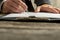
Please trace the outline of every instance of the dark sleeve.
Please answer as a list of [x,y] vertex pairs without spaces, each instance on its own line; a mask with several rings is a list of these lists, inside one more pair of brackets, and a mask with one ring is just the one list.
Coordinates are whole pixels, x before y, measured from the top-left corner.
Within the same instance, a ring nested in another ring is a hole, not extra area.
[[3,0],[0,0],[0,13],[1,11],[1,7],[3,3]]
[[1,2],[4,0],[0,0],[0,5],[1,3]]
[[39,6],[43,4],[50,4],[50,1],[48,0],[35,0],[35,4],[38,6]]

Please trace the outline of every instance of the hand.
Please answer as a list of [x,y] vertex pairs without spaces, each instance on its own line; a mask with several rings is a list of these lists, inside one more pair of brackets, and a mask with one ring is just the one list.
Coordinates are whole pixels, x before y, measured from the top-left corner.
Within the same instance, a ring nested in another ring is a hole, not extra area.
[[36,12],[45,12],[56,13],[60,13],[60,9],[47,4],[44,5],[40,6],[38,6],[35,11]]
[[3,13],[8,13],[17,12],[21,12],[19,13],[26,11],[27,9],[27,5],[21,0],[6,0],[3,5],[3,10],[2,8]]

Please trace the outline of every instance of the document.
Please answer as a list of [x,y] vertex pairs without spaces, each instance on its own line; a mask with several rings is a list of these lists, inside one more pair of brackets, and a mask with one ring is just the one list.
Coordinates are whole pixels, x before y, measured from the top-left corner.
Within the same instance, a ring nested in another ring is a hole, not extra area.
[[21,13],[13,13],[3,16],[3,18],[10,17],[26,17],[35,16],[37,18],[60,18],[60,14],[52,13],[47,13],[39,12],[41,13],[29,12],[23,12]]

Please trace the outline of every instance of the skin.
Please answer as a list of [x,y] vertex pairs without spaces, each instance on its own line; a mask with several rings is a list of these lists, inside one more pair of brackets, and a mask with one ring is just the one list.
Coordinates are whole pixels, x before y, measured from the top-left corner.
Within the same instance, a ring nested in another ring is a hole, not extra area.
[[14,12],[21,12],[19,13],[26,11],[27,9],[27,5],[23,2],[20,0],[8,0],[4,2],[3,7],[3,12],[6,13],[11,12],[9,13]]
[[59,14],[60,13],[60,9],[47,4],[43,4],[45,5],[38,6],[35,10],[35,12],[42,12],[40,11],[45,12],[55,13]]
[[[23,1],[19,0],[8,0],[4,2],[3,9],[3,13],[7,13],[16,12],[20,12],[18,13],[24,12],[29,8],[27,6]],[[59,14],[60,13],[60,9],[47,4],[42,4],[44,5],[38,6],[35,10],[35,12],[46,12],[55,13]]]

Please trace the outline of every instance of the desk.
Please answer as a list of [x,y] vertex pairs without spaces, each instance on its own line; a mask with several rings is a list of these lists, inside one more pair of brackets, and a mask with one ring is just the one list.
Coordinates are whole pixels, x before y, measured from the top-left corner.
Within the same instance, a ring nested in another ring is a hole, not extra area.
[[19,22],[15,21],[0,21],[0,29],[2,27],[6,28],[4,27],[13,28],[18,28],[22,29],[20,28],[27,29],[60,29],[60,23],[55,23],[43,22],[21,22],[17,21]]
[[9,21],[11,22],[7,21],[0,21],[0,40],[60,40],[60,23],[53,23],[39,22],[17,22]]

